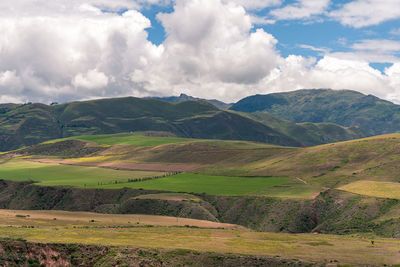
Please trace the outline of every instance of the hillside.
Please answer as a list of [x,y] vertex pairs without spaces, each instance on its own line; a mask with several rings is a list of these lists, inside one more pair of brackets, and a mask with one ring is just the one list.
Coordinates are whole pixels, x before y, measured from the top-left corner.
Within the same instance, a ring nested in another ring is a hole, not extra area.
[[322,264],[313,263],[297,260],[268,256],[244,256],[240,253],[236,254],[229,253],[225,254],[221,253],[205,252],[179,248],[173,249],[144,248],[107,246],[100,244],[93,245],[49,243],[50,244],[27,242],[21,239],[17,240],[8,239],[0,241],[0,265],[3,266],[154,266],[158,267],[165,266],[230,266],[234,267],[247,266],[271,266],[282,267],[290,265],[302,267],[305,266],[322,266]]
[[358,138],[366,136],[364,132],[357,128],[347,128],[332,124],[296,124],[270,116],[264,113],[251,114],[228,111],[221,111],[212,105],[202,101],[168,102],[159,100],[128,97],[128,98],[105,99],[70,103],[51,106],[37,103],[31,104],[0,104],[0,151],[5,151],[23,146],[36,144],[48,140],[78,135],[97,134],[106,134],[141,131],[162,131],[166,134],[182,137],[211,139],[242,140],[254,141],[289,146],[303,146],[315,145]]
[[348,127],[359,127],[369,135],[392,133],[400,131],[400,106],[371,95],[365,95],[355,91],[345,90],[315,89],[310,90],[300,90],[291,92],[267,94],[268,95],[256,95],[245,98],[241,100],[232,106],[231,110],[246,112],[267,112],[273,116],[294,122],[301,123],[305,122],[322,123],[333,123]]
[[[400,133],[310,147],[285,147],[256,142],[196,139],[172,137],[165,133],[143,132],[144,133],[76,136],[52,141],[0,154],[0,209],[0,235],[8,241],[17,240],[24,243],[20,252],[24,253],[33,242],[62,243],[60,249],[72,243],[101,246],[104,252],[113,245],[112,251],[119,251],[121,246],[134,249],[151,248],[154,253],[147,259],[142,253],[132,258],[117,254],[106,255],[100,262],[139,262],[157,258],[159,262],[171,263],[160,250],[180,248],[179,255],[186,254],[185,260],[195,260],[211,264],[216,261],[199,256],[209,252],[220,253],[217,257],[232,266],[223,253],[235,253],[264,256],[255,262],[253,257],[241,258],[243,264],[263,263],[284,264],[291,258],[297,266],[303,261],[325,265],[329,263],[348,264],[385,264],[389,266],[400,263],[398,255],[400,215],[400,185],[398,175],[400,147]],[[2,258],[2,251],[14,251],[11,243],[0,243],[5,246],[0,252],[0,262],[11,262],[15,259],[24,263],[24,257]],[[45,262],[47,258],[27,250],[30,258]],[[60,255],[71,255],[74,251],[64,254],[59,250]],[[325,256],[328,248],[330,252],[329,259]]]
[[62,136],[62,128],[56,114],[52,111],[52,107],[42,104],[29,104],[25,105],[10,105],[0,113],[0,151],[8,150],[20,147],[23,145],[32,145],[47,140],[57,138]]
[[[161,216],[133,215],[106,215],[83,212],[0,210],[0,235],[0,266],[175,266],[299,266],[396,266],[400,263],[398,255],[399,240],[385,238],[351,235],[353,236],[303,234],[271,233],[251,231],[242,227],[204,221]],[[325,256],[328,249],[330,256]]]
[[129,98],[106,99],[71,103],[52,106],[41,104],[9,105],[2,105],[0,111],[0,150],[4,151],[17,148],[26,145],[31,145],[52,139],[85,134],[106,134],[139,131],[166,131],[181,137],[186,137],[216,139],[247,140],[300,147],[301,143],[263,124],[237,114],[219,110],[210,104],[204,102],[192,101],[173,103],[158,100],[127,97]]
[[226,173],[224,174],[234,173],[240,176],[269,176],[298,177],[310,184],[331,188],[337,188],[355,182],[364,180],[380,182],[388,182],[399,183],[399,178],[397,172],[400,161],[400,134],[390,134],[354,140],[311,147],[299,148],[290,150],[286,148],[272,154],[264,153],[264,158],[260,158],[246,164],[240,164],[238,168],[234,167],[235,163],[231,165],[227,164],[217,170],[210,169],[204,170],[206,174]]
[[[12,209],[59,209],[92,211],[108,213],[133,213],[176,216],[238,224],[260,231],[286,232],[297,233],[301,232],[346,233],[369,232],[388,237],[399,237],[400,189],[398,176],[400,135],[396,134],[303,148],[284,147],[241,141],[202,140],[126,134],[119,135],[81,136],[53,141],[4,154],[0,166],[0,177],[6,180],[0,183],[0,207]],[[75,179],[79,175],[82,179]]]
[[222,110],[226,110],[230,108],[232,105],[232,103],[225,103],[221,101],[214,99],[207,99],[197,98],[183,94],[178,95],[180,96],[160,97],[149,97],[149,98],[161,100],[169,102],[176,102],[195,101],[202,101],[207,102]]
[[368,136],[365,131],[358,127],[346,127],[333,123],[312,123],[308,122],[302,123],[294,123],[290,121],[271,116],[269,113],[263,112],[245,113],[240,111],[240,115],[250,118],[276,130],[290,137],[299,141],[307,146],[313,146],[322,144],[331,143],[362,138]]

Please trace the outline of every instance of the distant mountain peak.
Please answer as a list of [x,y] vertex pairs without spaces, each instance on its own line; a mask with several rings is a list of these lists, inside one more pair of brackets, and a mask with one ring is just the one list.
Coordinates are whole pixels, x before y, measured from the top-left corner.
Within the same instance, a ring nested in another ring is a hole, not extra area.
[[178,96],[162,97],[146,97],[148,98],[161,100],[169,102],[174,102],[193,101],[202,101],[207,102],[218,108],[218,109],[225,110],[229,109],[232,105],[231,103],[225,103],[221,101],[214,99],[206,99],[198,98],[191,96],[190,96],[186,94],[182,93]]

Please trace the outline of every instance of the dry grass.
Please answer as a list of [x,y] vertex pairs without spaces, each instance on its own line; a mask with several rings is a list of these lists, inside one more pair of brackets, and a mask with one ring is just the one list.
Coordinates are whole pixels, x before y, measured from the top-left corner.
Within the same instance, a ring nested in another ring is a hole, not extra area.
[[[170,227],[175,224],[184,225],[190,223],[197,225],[196,220],[156,216],[134,215],[109,215],[80,212],[50,211],[18,211],[0,210],[0,233],[0,237],[7,238],[23,238],[29,241],[49,243],[76,243],[102,245],[125,246],[153,248],[186,249],[224,253],[235,253],[253,255],[278,256],[288,258],[296,258],[304,260],[325,263],[333,261],[343,264],[354,264],[391,265],[400,263],[400,239],[387,239],[358,236],[348,236],[300,234],[266,233],[250,231],[241,227],[234,229],[207,229],[183,227]],[[149,223],[159,226],[155,227],[141,226]],[[135,224],[140,217],[140,225]],[[374,245],[370,241],[374,239]],[[215,222],[211,224],[218,226]]]
[[338,189],[358,194],[363,195],[382,198],[400,199],[400,183],[390,182],[382,182],[374,181],[365,180],[361,181],[354,182],[349,184],[338,188]]
[[162,226],[189,226],[205,228],[245,229],[245,227],[231,224],[184,218],[179,218],[167,216],[144,215],[140,214],[130,215],[126,214],[106,214],[86,212],[54,211],[56,210],[0,210],[0,225],[5,226],[11,225],[16,226],[22,226],[26,225],[35,226],[57,226],[61,227],[84,226],[96,227],[133,226],[143,226],[147,225]]
[[400,170],[400,134],[392,134],[336,143],[304,148],[295,150],[286,150],[269,157],[255,161],[245,165],[240,166],[241,171],[247,175],[278,176],[299,177],[314,185],[329,187],[339,187],[360,180],[375,180],[391,182],[399,182],[398,174]]

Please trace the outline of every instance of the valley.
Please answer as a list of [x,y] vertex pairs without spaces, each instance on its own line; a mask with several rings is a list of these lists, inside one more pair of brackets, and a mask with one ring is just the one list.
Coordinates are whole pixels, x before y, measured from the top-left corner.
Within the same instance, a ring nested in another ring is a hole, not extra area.
[[[395,190],[398,183],[397,171],[400,151],[400,133],[304,148],[288,147],[245,141],[228,141],[170,137],[164,133],[148,132],[122,134],[81,136],[59,139],[1,154],[0,175],[3,180],[0,186],[0,214],[1,236],[12,240],[23,239],[33,243],[77,243],[89,245],[195,250],[200,252],[235,253],[292,259],[321,264],[332,261],[349,264],[372,263],[398,264],[397,240],[400,236],[400,201]],[[322,252],[330,249],[330,258]],[[217,250],[212,244],[221,242]],[[312,253],[301,253],[306,249]],[[374,252],[379,243],[379,251]]]
[[306,267],[400,267],[400,0],[24,0],[0,0],[0,267]]
[[[303,265],[379,265],[396,266],[399,262],[400,215],[399,180],[398,174],[400,163],[400,134],[395,133],[366,137],[364,130],[356,126],[344,127],[331,122],[297,123],[274,117],[263,111],[248,113],[236,111],[222,111],[203,101],[165,103],[159,100],[127,98],[98,100],[51,106],[31,104],[20,106],[7,106],[2,121],[3,129],[14,129],[9,120],[11,111],[19,118],[17,133],[26,122],[40,110],[57,122],[59,126],[50,126],[60,132],[52,136],[45,136],[33,131],[38,139],[27,142],[29,136],[21,132],[5,143],[8,151],[0,152],[0,232],[2,246],[37,251],[41,245],[61,256],[65,263],[74,260],[62,251],[78,243],[81,249],[91,251],[93,260],[100,262],[154,262],[173,264],[168,254],[176,250],[186,251],[176,259],[176,264],[201,266],[205,264],[224,264],[244,261],[250,264]],[[105,116],[104,109],[108,107],[121,106]],[[143,118],[147,123],[132,123],[131,118]],[[35,255],[32,259],[45,263],[43,256]],[[135,256],[123,256],[126,249]],[[315,92],[329,95],[329,90]],[[111,256],[108,251],[120,251]],[[45,126],[42,133],[49,133]],[[148,251],[139,254],[138,250]]]

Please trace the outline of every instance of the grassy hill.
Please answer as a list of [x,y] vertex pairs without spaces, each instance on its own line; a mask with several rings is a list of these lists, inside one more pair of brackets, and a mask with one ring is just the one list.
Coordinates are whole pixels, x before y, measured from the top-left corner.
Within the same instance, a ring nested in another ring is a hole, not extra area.
[[261,123],[239,115],[217,109],[210,104],[198,101],[174,103],[151,99],[129,98],[105,99],[71,103],[52,106],[41,104],[11,105],[3,105],[0,109],[0,150],[4,151],[53,139],[71,136],[89,134],[106,134],[139,131],[164,131],[182,137],[241,140],[248,140],[300,147],[301,143]]
[[[96,167],[111,167],[120,169],[135,170],[149,166],[159,170],[168,167],[172,170],[181,166],[190,166],[185,172],[195,173],[203,175],[240,177],[289,177],[302,179],[301,183],[323,187],[336,188],[354,182],[362,180],[368,180],[380,182],[399,182],[397,171],[400,164],[400,134],[392,134],[303,148],[287,147],[244,141],[235,141],[213,140],[150,136],[135,134],[101,135],[97,136],[77,136],[45,143],[3,154],[3,171],[17,169],[28,168],[18,164],[28,164],[24,159],[28,156],[30,160],[29,164],[40,164],[32,161],[36,158],[51,158],[57,163],[64,161],[69,164]],[[58,154],[58,148],[63,148],[65,154]],[[10,161],[10,155],[16,157]]]
[[240,112],[239,114],[250,118],[276,130],[290,137],[299,141],[307,146],[313,146],[322,144],[331,143],[362,138],[368,136],[365,131],[358,127],[346,127],[333,123],[310,123],[312,122],[297,123],[271,116],[269,113],[263,112],[246,113]]
[[302,146],[315,145],[358,138],[366,136],[366,132],[354,127],[348,128],[333,124],[316,124],[312,123],[296,124],[261,113],[249,114],[245,113],[219,110],[211,104],[201,101],[168,102],[154,99],[126,98],[104,99],[70,103],[51,106],[37,103],[20,105],[14,104],[0,104],[0,151],[5,151],[35,144],[48,140],[80,135],[90,135],[124,133],[140,131],[155,131],[182,138],[194,138],[255,141],[287,146]]
[[241,168],[242,169],[247,169],[251,175],[278,175],[297,176],[311,183],[331,187],[341,186],[350,182],[362,180],[370,180],[390,182],[400,182],[397,173],[398,167],[400,164],[399,152],[400,134],[391,134],[379,136],[312,147],[291,151],[255,162]]
[[62,128],[56,113],[52,112],[52,107],[42,104],[28,104],[26,105],[10,105],[5,109],[0,109],[3,111],[0,115],[0,150],[3,151],[12,149],[26,145],[32,145],[47,140],[57,138],[62,136]]
[[305,122],[322,123],[333,123],[348,127],[359,127],[369,135],[392,133],[400,131],[400,106],[371,95],[365,95],[355,91],[345,90],[315,89],[310,90],[303,90],[281,93],[276,93],[264,95],[255,95],[242,99],[231,107],[232,110],[246,112],[267,112],[273,116],[294,122],[301,123]]
[[[400,234],[400,191],[398,173],[400,162],[400,134],[385,135],[311,147],[287,147],[248,141],[212,140],[171,137],[168,133],[144,132],[143,133],[75,136],[51,141],[0,154],[0,208],[10,210],[0,210],[0,237],[23,242],[17,246],[43,262],[43,253],[28,252],[31,242],[72,243],[102,246],[104,252],[111,246],[117,246],[98,262],[135,262],[124,252],[119,253],[120,246],[132,248],[145,247],[153,251],[149,258],[169,263],[160,249],[179,249],[179,256],[186,255],[185,261],[197,260],[201,263],[217,263],[207,255],[205,259],[199,256],[210,252],[219,253],[218,262],[232,266],[222,254],[227,252],[267,257],[255,261],[252,257],[242,260],[243,265],[257,263],[288,264],[287,257],[300,266],[299,260],[321,264],[399,264],[398,250]],[[0,262],[26,261],[20,254],[12,257],[2,257],[2,251],[14,251],[13,244],[1,242]],[[139,252],[142,260],[147,252]],[[78,257],[90,258],[85,254]],[[186,252],[193,249],[199,252]],[[69,245],[60,245],[63,249]]]
[[[60,209],[75,209],[92,211],[154,214],[179,216],[179,210],[185,209],[186,216],[239,224],[262,231],[350,233],[371,231],[384,236],[400,236],[397,226],[400,225],[400,201],[397,197],[399,180],[398,176],[400,135],[394,134],[304,148],[285,147],[254,142],[192,139],[182,139],[134,134],[79,136],[49,142],[3,154],[1,158],[0,177],[6,180],[36,182],[40,185],[63,186],[72,186],[84,191],[74,189],[68,193],[35,186],[21,185],[18,189],[6,181],[0,189],[0,208],[30,208],[51,206]],[[56,152],[59,147],[65,148],[63,155]],[[41,199],[40,194],[44,194],[49,198]],[[193,196],[188,199],[185,193]],[[108,201],[101,195],[108,196]]]

